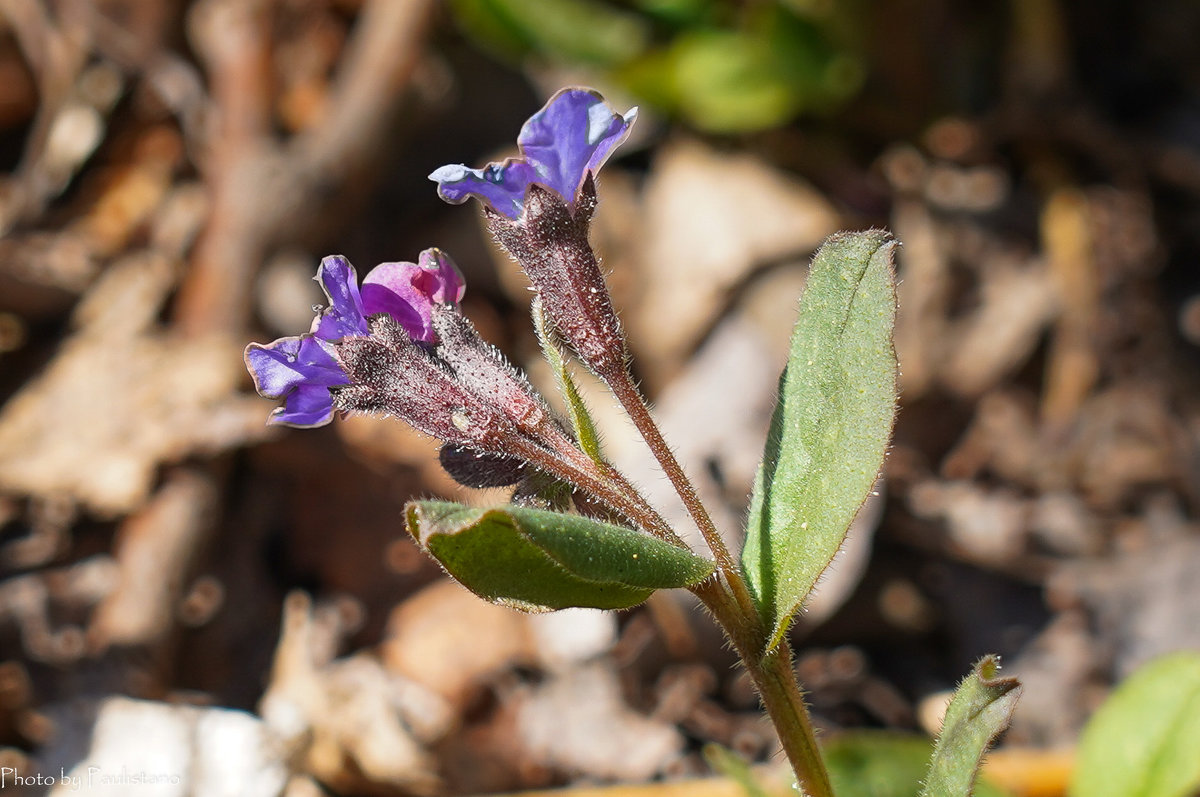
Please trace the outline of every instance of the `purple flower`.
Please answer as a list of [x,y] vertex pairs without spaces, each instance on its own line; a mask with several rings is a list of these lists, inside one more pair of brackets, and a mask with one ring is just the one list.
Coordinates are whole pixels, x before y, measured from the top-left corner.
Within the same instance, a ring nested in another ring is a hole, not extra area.
[[355,269],[343,256],[324,257],[316,277],[329,300],[329,306],[315,319],[308,335],[281,338],[267,345],[251,343],[243,356],[260,396],[284,400],[284,404],[273,411],[267,422],[300,427],[315,427],[330,422],[334,410],[330,389],[351,383],[334,354],[334,343],[348,337],[369,336],[368,317],[381,313],[391,316],[413,340],[430,343],[436,340],[432,321],[435,304],[456,304],[466,288],[461,274],[451,259],[435,248],[421,252],[418,264],[404,262],[379,264],[367,275],[360,290]]
[[543,186],[558,194],[572,207],[588,174],[597,172],[614,149],[626,139],[638,113],[636,107],[623,115],[616,112],[594,91],[580,88],[562,89],[525,123],[517,139],[522,156],[491,164],[482,169],[472,169],[462,165],[445,165],[432,173],[429,178],[439,184],[438,193],[447,202],[460,204],[473,195],[499,213],[514,221],[520,217],[524,208],[527,189],[534,184]]

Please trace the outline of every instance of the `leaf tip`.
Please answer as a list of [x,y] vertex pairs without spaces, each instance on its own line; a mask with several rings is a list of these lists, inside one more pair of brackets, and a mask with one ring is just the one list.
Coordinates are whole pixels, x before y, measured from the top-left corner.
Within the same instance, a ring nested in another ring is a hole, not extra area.
[[985,687],[1006,692],[1020,686],[1019,680],[1012,676],[1000,676],[1000,671],[1002,667],[1000,657],[995,654],[986,654],[972,668],[971,676],[977,677]]

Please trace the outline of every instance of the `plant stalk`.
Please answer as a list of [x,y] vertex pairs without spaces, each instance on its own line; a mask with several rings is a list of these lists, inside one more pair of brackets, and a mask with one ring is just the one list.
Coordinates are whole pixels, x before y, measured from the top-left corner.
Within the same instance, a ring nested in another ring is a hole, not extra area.
[[656,537],[686,550],[687,546],[671,527],[636,490],[632,489],[626,480],[613,469],[602,472],[592,460],[564,435],[553,453],[531,441],[519,439],[510,441],[512,453],[570,484],[584,490],[616,512]]
[[[834,797],[828,773],[818,747],[812,723],[793,669],[791,649],[785,638],[774,650],[767,651],[768,635],[740,568],[730,553],[696,491],[663,436],[630,372],[623,366],[601,375],[629,416],[668,477],[716,559],[718,571],[715,577],[691,588],[713,614],[730,639],[751,676],[797,778],[797,786],[805,797]],[[617,488],[620,503],[632,502],[636,507],[624,508],[630,518],[658,536],[679,539],[653,508],[621,477],[608,474],[610,483]]]
[[792,666],[792,652],[786,638],[773,650],[765,654],[767,635],[757,614],[749,616],[743,614],[732,594],[719,579],[713,579],[690,589],[702,600],[725,630],[751,677],[766,711],[778,733],[782,746],[797,779],[797,786],[804,797],[835,797],[827,770],[819,750],[813,726]]
[[712,553],[730,591],[743,615],[757,617],[757,609],[739,567],[731,555],[714,523],[654,419],[645,400],[628,369],[622,366],[610,374],[600,374],[631,419],[670,481],[689,514],[699,529]]

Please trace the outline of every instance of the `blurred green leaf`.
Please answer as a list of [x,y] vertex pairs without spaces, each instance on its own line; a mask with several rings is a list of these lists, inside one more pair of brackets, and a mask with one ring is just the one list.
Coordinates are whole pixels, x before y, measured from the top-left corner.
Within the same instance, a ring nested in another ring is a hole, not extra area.
[[596,0],[453,0],[452,8],[459,23],[469,35],[503,57],[515,60],[533,51],[567,61],[606,67],[626,62],[644,50],[649,36],[648,23],[637,15]]
[[441,564],[450,575],[482,598],[531,612],[579,606],[610,609],[631,607],[644,601],[655,589],[689,586],[711,575],[712,563],[688,551],[637,531],[577,516],[517,506],[480,509],[442,501],[418,501],[406,506],[406,527],[419,544]]
[[1069,792],[1072,797],[1182,797],[1200,792],[1200,653],[1184,652],[1161,658],[1145,666],[1128,678],[1097,711],[1083,732],[1075,772]]
[[947,710],[920,797],[969,797],[983,756],[989,744],[1008,724],[1021,689],[1015,678],[997,678],[999,666],[996,657],[988,656],[979,661],[957,690]]
[[747,797],[770,797],[768,792],[751,766],[744,758],[737,753],[721,745],[714,743],[707,743],[702,749],[702,753],[705,759],[714,770],[737,783]]
[[674,84],[679,94],[678,100],[681,112],[698,126],[717,132],[734,132],[756,130],[781,124],[793,115],[797,102],[790,87],[780,74],[776,60],[758,37],[741,31],[718,30],[708,31],[697,30],[681,34],[673,45]]
[[828,26],[819,24],[813,16],[796,14],[779,5],[766,5],[750,25],[770,53],[780,79],[791,88],[797,110],[823,111],[842,102],[857,92],[865,78],[865,67],[861,59],[842,46],[836,45]]
[[645,13],[665,22],[679,26],[695,25],[710,22],[713,18],[716,11],[720,9],[720,3],[715,3],[711,0],[635,0],[635,5]]
[[792,337],[788,363],[780,382],[780,392],[752,497],[742,564],[765,621],[771,628],[770,648],[777,646],[793,616],[839,548],[854,517],[871,490],[881,468],[895,413],[897,364],[891,338],[896,303],[892,256],[896,244],[886,232],[878,231],[835,235],[825,242],[814,259]]
[[729,133],[752,131],[779,125],[793,116],[798,106],[793,90],[780,74],[773,57],[758,37],[739,30],[690,29],[680,33],[669,46],[649,53],[618,71],[618,79],[631,91],[652,104],[681,115],[697,127],[714,132]]
[[702,0],[626,0],[625,6],[601,0],[452,0],[451,6],[463,32],[486,49],[514,63],[534,52],[567,63],[599,67],[645,102],[681,116],[699,128],[718,133],[750,132],[780,125],[801,112],[822,112],[835,107],[858,91],[865,74],[864,62],[845,46],[860,25],[829,0],[769,0],[748,4]]
[[[839,734],[823,741],[822,749],[835,792],[840,797],[917,797],[933,746],[931,740],[921,737],[880,731]],[[1008,793],[981,780],[975,789],[975,797],[1004,797]]]
[[617,79],[642,98],[681,115],[699,128],[722,133],[746,132],[778,126],[803,111],[825,111],[856,93],[866,73],[861,60],[834,44],[829,31],[819,23],[775,3],[764,3],[742,16],[738,26],[717,27],[697,25],[681,30],[668,45],[647,53],[619,70]]
[[497,3],[492,0],[452,0],[451,7],[459,25],[468,36],[483,47],[504,60],[516,61],[534,49],[535,41],[518,19],[507,13],[503,3]]
[[932,750],[932,742],[924,737],[879,733],[859,733],[836,736],[822,743],[822,749],[836,794],[840,797],[916,797]]

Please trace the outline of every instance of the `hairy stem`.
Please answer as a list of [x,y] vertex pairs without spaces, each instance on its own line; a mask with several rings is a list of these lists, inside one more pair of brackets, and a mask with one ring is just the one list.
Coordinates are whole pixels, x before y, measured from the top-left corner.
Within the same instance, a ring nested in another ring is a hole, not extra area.
[[[835,797],[792,664],[792,652],[786,640],[768,652],[768,634],[740,569],[730,553],[696,491],[661,433],[629,371],[623,366],[601,375],[632,420],[665,472],[716,558],[718,574],[691,589],[711,611],[726,633],[751,676],[797,778],[797,786],[806,797]],[[616,469],[595,462],[565,436],[548,441],[554,453],[530,442],[529,447],[537,452],[513,452],[592,493],[598,499],[662,540],[684,545],[674,531],[637,490]]]
[[716,558],[721,576],[691,589],[712,612],[729,637],[752,678],[796,776],[798,786],[806,797],[833,797],[833,792],[805,703],[792,666],[792,654],[786,640],[772,650],[767,651],[767,632],[739,568],[724,543],[709,514],[654,420],[644,399],[627,370],[622,368],[619,373],[605,379],[661,465]]
[[609,468],[601,472],[594,461],[564,435],[552,452],[531,441],[515,441],[512,453],[541,469],[588,493],[611,509],[660,539],[686,549],[687,546],[666,521],[615,469]]
[[726,546],[712,519],[653,418],[645,400],[628,370],[622,367],[609,374],[600,374],[629,416],[667,476],[691,517],[699,529],[711,551],[733,597],[744,615],[757,617],[757,609],[739,567]]
[[817,744],[813,726],[792,666],[792,653],[786,639],[774,649],[764,654],[767,639],[765,630],[757,615],[744,615],[733,596],[719,580],[710,580],[691,589],[710,610],[725,630],[752,679],[767,713],[778,733],[782,746],[797,779],[798,788],[805,797],[834,797],[827,770]]
[[832,797],[833,791],[824,762],[819,750],[809,714],[793,668],[792,652],[785,638],[779,645],[759,662],[753,677],[772,720],[783,743],[787,755],[797,775],[803,794],[813,797]]

